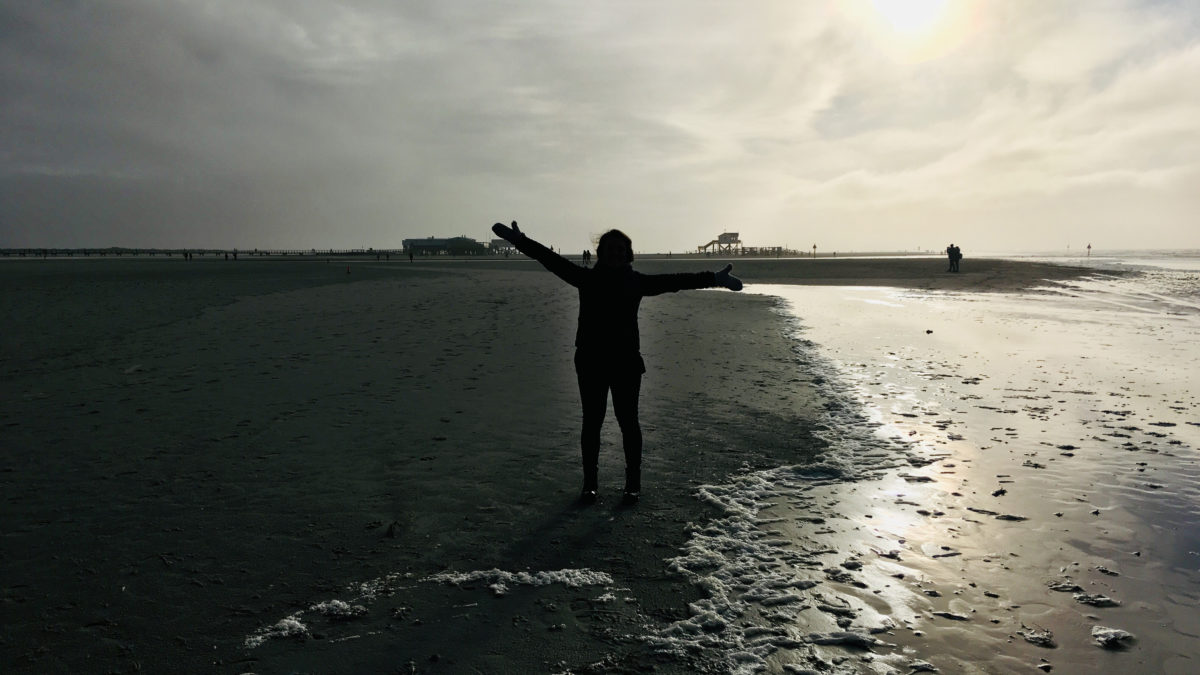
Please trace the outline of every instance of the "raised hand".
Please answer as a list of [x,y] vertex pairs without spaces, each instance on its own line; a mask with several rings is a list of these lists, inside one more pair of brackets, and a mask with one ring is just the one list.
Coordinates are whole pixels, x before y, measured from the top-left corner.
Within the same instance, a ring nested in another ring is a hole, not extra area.
[[718,285],[733,291],[739,291],[743,289],[743,284],[741,280],[731,275],[732,264],[728,264],[715,274],[715,280]]
[[495,223],[492,228],[493,232],[498,236],[508,241],[513,242],[522,238],[525,236],[520,230],[516,221],[512,221],[511,227],[503,225],[502,223]]

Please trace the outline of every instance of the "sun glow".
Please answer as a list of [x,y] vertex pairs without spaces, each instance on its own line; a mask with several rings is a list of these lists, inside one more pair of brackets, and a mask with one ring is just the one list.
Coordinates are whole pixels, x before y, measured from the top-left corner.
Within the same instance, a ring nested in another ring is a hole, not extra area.
[[898,63],[915,64],[943,57],[970,41],[981,29],[983,14],[979,0],[845,0],[839,4],[845,15],[877,49]]
[[872,0],[872,4],[881,17],[896,31],[906,35],[913,36],[933,30],[945,14],[949,0]]

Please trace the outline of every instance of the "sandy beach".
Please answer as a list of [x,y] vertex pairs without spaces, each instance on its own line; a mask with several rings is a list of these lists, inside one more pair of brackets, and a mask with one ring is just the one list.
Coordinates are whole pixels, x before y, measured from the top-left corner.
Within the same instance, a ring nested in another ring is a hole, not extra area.
[[[571,356],[577,303],[574,291],[530,261],[80,260],[0,261],[5,328],[0,343],[3,626],[0,647],[8,672],[667,672],[974,672],[1194,672],[1199,655],[1196,427],[1195,307],[1131,293],[1118,275],[1096,279],[1096,270],[1028,261],[967,259],[962,274],[947,274],[940,258],[733,261],[749,292],[697,291],[650,298],[642,304],[644,498],[635,508],[619,507],[622,459],[615,419],[605,423],[598,505],[577,506],[579,409]],[[717,269],[724,260],[639,260],[643,272]],[[1095,644],[1093,625],[1130,632],[1113,650]],[[1064,297],[1079,311],[1063,316]]]

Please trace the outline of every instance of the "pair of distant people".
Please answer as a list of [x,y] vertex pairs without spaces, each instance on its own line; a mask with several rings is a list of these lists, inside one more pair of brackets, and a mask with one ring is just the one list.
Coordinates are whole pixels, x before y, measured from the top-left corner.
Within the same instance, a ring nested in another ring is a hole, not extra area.
[[963,256],[960,248],[956,244],[951,243],[946,250],[949,265],[947,272],[960,272],[959,265]]
[[647,371],[641,355],[637,315],[641,298],[679,290],[720,287],[736,291],[743,289],[742,281],[731,275],[732,264],[718,271],[652,275],[638,273],[631,268],[634,257],[630,238],[619,230],[610,230],[601,236],[597,246],[595,267],[579,266],[525,235],[514,220],[510,227],[497,222],[492,230],[523,253],[533,258],[565,282],[577,288],[579,293],[579,310],[574,359],[583,414],[581,441],[583,485],[579,501],[585,504],[596,503],[598,491],[598,464],[601,430],[611,392],[614,411],[622,433],[626,474],[622,502],[629,506],[639,500],[641,489],[641,466],[643,443],[638,416],[638,402],[642,374]]

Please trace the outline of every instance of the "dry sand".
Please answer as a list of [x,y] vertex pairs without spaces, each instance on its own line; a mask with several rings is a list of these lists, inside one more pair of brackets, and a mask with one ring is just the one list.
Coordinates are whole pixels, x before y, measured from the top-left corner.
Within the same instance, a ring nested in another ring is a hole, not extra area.
[[[785,321],[768,297],[705,290],[650,299],[643,304],[645,500],[633,510],[616,506],[621,462],[615,422],[606,424],[598,506],[578,508],[578,411],[570,357],[576,301],[573,291],[526,261],[331,263],[304,261],[71,261],[0,263],[6,326],[2,340],[3,610],[2,661],[16,672],[549,672],[656,667],[668,671],[725,667],[700,653],[690,659],[664,658],[639,639],[652,626],[686,618],[706,592],[666,569],[695,530],[722,512],[696,498],[697,487],[753,470],[810,462],[826,445],[815,433],[823,404]],[[1009,290],[1083,272],[1050,265],[967,259],[963,275],[944,274],[941,259],[734,261],[746,282],[826,283]],[[495,573],[457,584],[430,581],[431,574],[494,570],[505,573],[589,570],[609,575],[613,583],[535,586]],[[646,272],[716,268],[715,259],[639,261]],[[247,638],[261,637],[295,614],[304,634],[247,647]]]

